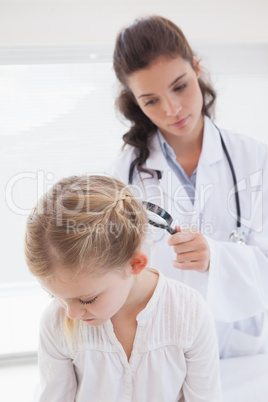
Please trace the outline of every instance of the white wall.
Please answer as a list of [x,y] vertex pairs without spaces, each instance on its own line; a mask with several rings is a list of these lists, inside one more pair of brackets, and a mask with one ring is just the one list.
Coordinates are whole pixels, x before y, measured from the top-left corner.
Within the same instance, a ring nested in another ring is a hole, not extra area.
[[113,45],[116,34],[122,26],[131,22],[134,18],[147,14],[160,14],[171,19],[183,29],[190,42],[213,43],[268,43],[268,26],[267,22],[268,10],[268,0],[262,0],[0,0],[0,45],[93,45]]

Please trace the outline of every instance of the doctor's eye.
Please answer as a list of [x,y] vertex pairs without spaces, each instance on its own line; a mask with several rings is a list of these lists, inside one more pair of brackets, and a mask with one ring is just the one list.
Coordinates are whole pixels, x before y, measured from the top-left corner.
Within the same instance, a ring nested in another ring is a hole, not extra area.
[[151,99],[153,100],[149,100],[145,102],[145,106],[152,105],[154,105],[157,101],[157,99]]
[[181,85],[175,88],[174,87],[174,91],[181,91],[187,87],[187,84],[185,83]]

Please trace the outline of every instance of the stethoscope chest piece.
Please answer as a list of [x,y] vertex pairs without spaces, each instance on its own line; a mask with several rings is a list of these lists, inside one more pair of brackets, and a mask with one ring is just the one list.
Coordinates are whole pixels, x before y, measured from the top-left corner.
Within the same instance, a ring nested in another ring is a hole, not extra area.
[[245,245],[246,243],[246,237],[245,233],[237,229],[236,229],[232,231],[229,238],[230,238],[231,241],[238,244]]

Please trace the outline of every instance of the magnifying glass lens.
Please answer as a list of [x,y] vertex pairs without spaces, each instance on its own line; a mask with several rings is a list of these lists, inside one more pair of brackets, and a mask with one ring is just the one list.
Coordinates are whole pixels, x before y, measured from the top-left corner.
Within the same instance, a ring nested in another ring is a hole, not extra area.
[[149,222],[152,225],[166,230],[171,234],[173,234],[178,233],[169,225],[171,224],[173,220],[170,214],[162,208],[152,203],[143,201],[142,204],[145,206]]
[[147,210],[147,215],[150,221],[154,222],[157,225],[163,226],[167,226],[167,224],[166,220],[157,214],[151,211]]

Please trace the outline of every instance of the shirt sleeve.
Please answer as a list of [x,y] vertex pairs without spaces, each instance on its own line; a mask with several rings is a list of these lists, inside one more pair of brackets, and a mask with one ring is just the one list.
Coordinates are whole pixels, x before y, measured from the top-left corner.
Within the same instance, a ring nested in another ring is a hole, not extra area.
[[184,402],[218,402],[222,401],[221,390],[219,366],[219,354],[216,333],[211,313],[207,305],[200,297],[200,309],[198,312],[198,323],[192,345],[185,351],[186,367],[187,365],[186,377],[183,386]]
[[41,320],[40,329],[39,344],[38,359],[40,378],[40,382],[36,390],[34,397],[34,402],[75,402],[75,398],[77,387],[77,383],[74,369],[72,361],[63,350],[63,344],[64,336],[60,322],[62,322],[62,313],[60,312],[61,308],[56,305],[57,301],[53,301],[44,312]]

